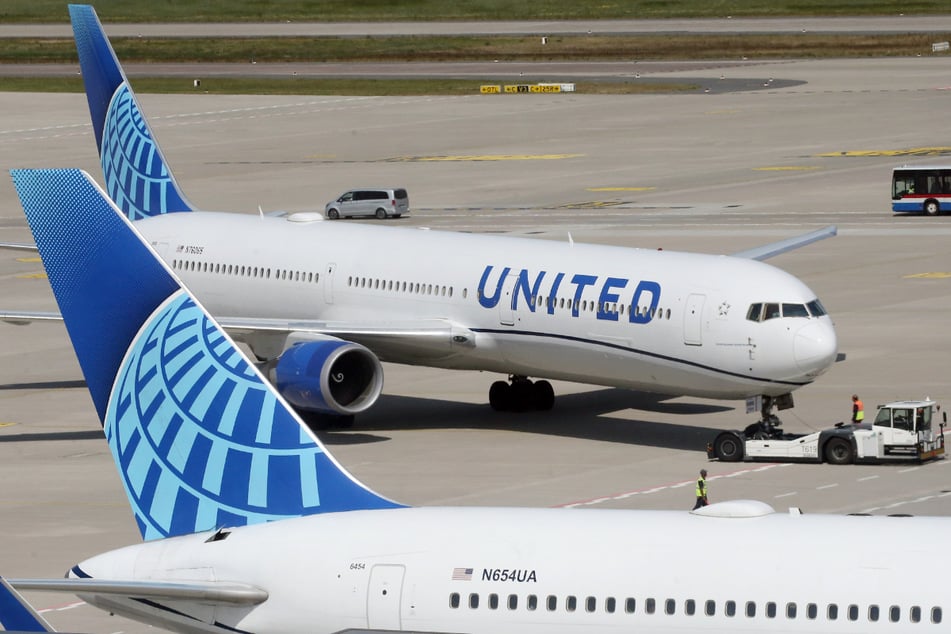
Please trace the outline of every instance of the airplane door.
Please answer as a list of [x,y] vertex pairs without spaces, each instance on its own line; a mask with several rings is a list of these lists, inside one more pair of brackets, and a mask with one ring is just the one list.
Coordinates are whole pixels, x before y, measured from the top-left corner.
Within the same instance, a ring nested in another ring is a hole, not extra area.
[[371,571],[368,588],[367,607],[367,628],[377,630],[401,630],[401,620],[400,605],[405,567],[401,565],[374,565]]
[[500,299],[498,304],[500,324],[510,326],[514,325],[515,321],[515,313],[512,307],[513,293],[517,277],[513,275],[508,275],[504,281]]
[[699,294],[692,294],[687,297],[684,316],[684,343],[687,345],[694,345],[698,346],[702,345],[702,318],[705,295]]
[[336,266],[335,263],[328,263],[324,279],[324,296],[326,304],[334,304],[333,291],[334,274]]

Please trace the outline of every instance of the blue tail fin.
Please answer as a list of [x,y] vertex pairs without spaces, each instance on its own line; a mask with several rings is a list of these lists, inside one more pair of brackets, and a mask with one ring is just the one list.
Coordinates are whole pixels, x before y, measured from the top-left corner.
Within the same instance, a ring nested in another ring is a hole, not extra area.
[[400,506],[367,489],[338,464],[306,426],[174,276],[87,174],[78,170],[12,170],[13,179],[143,537],[149,539],[325,512]]
[[0,577],[0,629],[9,632],[51,632],[54,630],[49,625],[15,589],[4,579]]
[[89,107],[108,193],[127,217],[134,220],[144,217],[195,209],[184,196],[171,173],[136,100],[135,96],[93,8],[88,5],[68,5]]

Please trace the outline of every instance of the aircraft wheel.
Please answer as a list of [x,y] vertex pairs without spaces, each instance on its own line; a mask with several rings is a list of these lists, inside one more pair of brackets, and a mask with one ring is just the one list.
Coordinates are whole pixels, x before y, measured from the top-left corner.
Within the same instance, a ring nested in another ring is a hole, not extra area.
[[932,216],[937,216],[940,212],[940,206],[937,200],[927,200],[924,205],[924,209],[925,213]]
[[535,408],[535,392],[533,382],[526,379],[514,381],[511,385],[510,392],[511,397],[510,404],[510,409],[514,411],[527,411]]
[[336,209],[332,209],[327,212],[328,219],[334,220],[339,219],[339,213]]
[[827,462],[831,464],[840,465],[851,464],[853,461],[853,452],[851,444],[846,440],[842,438],[831,438],[826,445],[824,453]]
[[740,439],[733,433],[726,432],[720,434],[716,439],[714,443],[715,454],[720,461],[725,462],[735,462],[741,460],[743,456],[743,445]]
[[375,213],[376,218],[381,220],[386,219],[387,215],[385,210],[381,208],[378,208]]
[[510,385],[504,381],[496,381],[490,386],[489,395],[489,403],[493,410],[498,411],[504,411],[510,408],[511,395]]
[[555,397],[553,389],[549,381],[541,380],[536,382],[533,386],[535,409],[543,411],[551,410],[554,404]]

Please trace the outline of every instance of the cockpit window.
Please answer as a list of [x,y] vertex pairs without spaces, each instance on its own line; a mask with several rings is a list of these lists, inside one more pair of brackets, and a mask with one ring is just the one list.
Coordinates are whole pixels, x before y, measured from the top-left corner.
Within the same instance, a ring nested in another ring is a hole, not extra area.
[[784,317],[804,317],[808,318],[809,314],[805,305],[799,304],[784,303],[782,306],[782,312]]
[[748,321],[760,322],[782,317],[789,317],[804,318],[825,316],[827,312],[817,298],[807,304],[789,303],[754,303],[750,305],[747,314]]

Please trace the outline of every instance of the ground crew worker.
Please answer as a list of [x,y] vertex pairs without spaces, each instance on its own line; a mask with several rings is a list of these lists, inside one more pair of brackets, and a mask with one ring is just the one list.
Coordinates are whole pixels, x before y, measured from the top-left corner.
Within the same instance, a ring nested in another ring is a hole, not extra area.
[[853,393],[852,398],[853,405],[852,420],[852,424],[860,424],[864,422],[864,405],[857,395]]
[[708,492],[706,481],[707,471],[704,469],[700,469],[700,476],[697,481],[696,486],[696,501],[693,511],[709,504],[707,496]]

